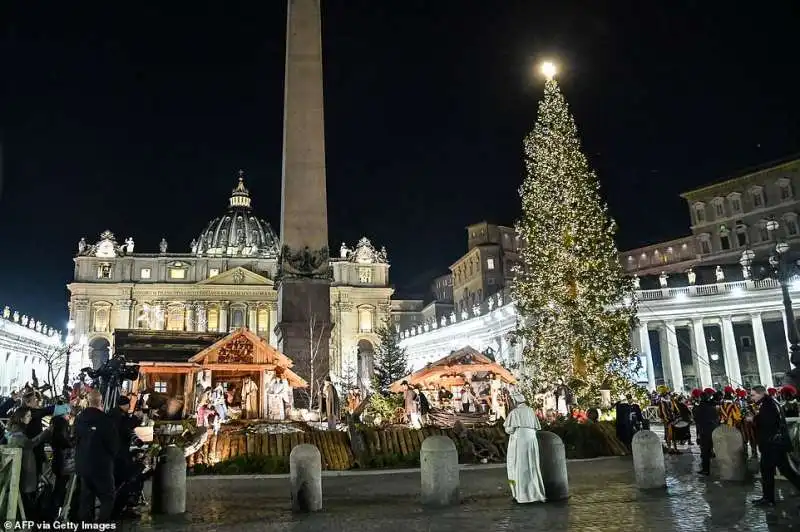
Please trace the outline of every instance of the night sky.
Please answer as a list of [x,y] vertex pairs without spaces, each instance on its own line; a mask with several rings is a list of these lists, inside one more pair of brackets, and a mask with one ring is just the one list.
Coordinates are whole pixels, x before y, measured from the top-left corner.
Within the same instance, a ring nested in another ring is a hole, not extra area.
[[[522,138],[532,128],[543,83],[533,72],[537,60],[552,58],[562,66],[561,85],[574,113],[587,152],[600,177],[604,194],[621,227],[617,245],[624,249],[688,234],[688,212],[678,193],[725,177],[731,172],[800,151],[797,16],[790,1],[757,4],[701,1],[641,2],[540,2],[529,0],[324,0],[323,15],[330,243],[333,250],[364,235],[388,249],[393,284],[404,293],[421,290],[465,251],[465,225],[483,220],[511,224],[519,213],[518,187],[522,179]],[[36,2],[7,0],[0,9],[0,118],[4,163],[0,201],[0,302],[62,328],[77,241],[83,236],[93,243],[107,227],[121,240],[134,236],[137,251],[155,252],[163,236],[173,251],[185,251],[211,218],[223,214],[239,168],[245,170],[257,213],[279,231],[285,2]]]

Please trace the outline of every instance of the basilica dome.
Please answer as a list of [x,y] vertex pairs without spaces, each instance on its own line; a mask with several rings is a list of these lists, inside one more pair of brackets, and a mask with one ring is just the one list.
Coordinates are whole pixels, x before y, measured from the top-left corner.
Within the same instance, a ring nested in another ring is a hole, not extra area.
[[191,245],[192,253],[201,256],[228,256],[277,257],[279,249],[279,243],[278,238],[268,222],[255,216],[252,211],[250,194],[244,184],[243,172],[240,171],[238,185],[233,189],[229,202],[228,212],[223,216],[213,219],[202,232],[197,240],[193,240]]

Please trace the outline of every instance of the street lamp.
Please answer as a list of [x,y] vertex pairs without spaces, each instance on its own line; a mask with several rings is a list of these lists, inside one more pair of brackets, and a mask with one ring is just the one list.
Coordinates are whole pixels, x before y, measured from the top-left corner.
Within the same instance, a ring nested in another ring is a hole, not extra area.
[[[790,292],[790,286],[794,277],[800,274],[800,266],[789,258],[790,245],[783,241],[778,241],[775,246],[775,253],[769,257],[768,262],[753,263],[753,278],[758,281],[768,278],[778,280],[781,289],[787,328],[787,339],[790,345],[790,361],[793,367],[786,375],[785,380],[796,387],[800,386],[800,338],[794,313]],[[766,227],[772,237],[779,227],[777,220],[771,219],[766,223]],[[745,251],[741,260],[745,260]]]
[[78,348],[83,349],[87,343],[86,335],[82,335],[77,342],[74,334],[75,324],[73,320],[69,320],[67,324],[67,335],[65,340],[66,346],[66,353],[64,370],[63,389],[63,393],[66,398],[67,394],[67,390],[69,386],[69,378],[70,360],[72,352]]

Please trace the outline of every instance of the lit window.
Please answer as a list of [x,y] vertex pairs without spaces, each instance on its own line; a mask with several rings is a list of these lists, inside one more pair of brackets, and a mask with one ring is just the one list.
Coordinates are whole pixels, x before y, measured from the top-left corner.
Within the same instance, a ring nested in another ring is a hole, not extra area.
[[178,279],[176,280],[185,279],[186,277],[186,270],[182,268],[170,268],[169,273],[170,280],[171,279]]
[[165,394],[168,393],[168,386],[166,381],[156,381],[154,384],[154,391],[157,393],[161,393]]
[[210,270],[209,268],[209,273],[208,277],[211,278],[216,276],[219,275],[219,269],[217,268],[211,268]]
[[360,267],[358,271],[359,278],[359,282],[364,284],[368,284],[372,282],[372,269],[368,267]]
[[140,272],[140,275],[141,279],[150,279],[151,277],[151,269],[149,268],[142,268]]
[[184,331],[184,309],[178,305],[174,307],[170,307],[168,312],[167,319],[167,330],[172,331]]
[[269,313],[268,309],[264,308],[259,308],[257,314],[257,329],[259,333],[266,333],[269,329]]
[[358,315],[359,319],[359,331],[369,333],[367,332],[372,332],[372,310],[366,308],[364,309],[359,309]]
[[210,307],[207,312],[207,324],[209,332],[214,332],[218,331],[219,327],[219,309],[215,307]]
[[98,266],[97,273],[97,279],[111,279],[111,265],[108,263],[102,263]]
[[487,263],[487,269],[490,270],[494,270],[495,266],[494,259],[492,258],[487,258],[486,265]]

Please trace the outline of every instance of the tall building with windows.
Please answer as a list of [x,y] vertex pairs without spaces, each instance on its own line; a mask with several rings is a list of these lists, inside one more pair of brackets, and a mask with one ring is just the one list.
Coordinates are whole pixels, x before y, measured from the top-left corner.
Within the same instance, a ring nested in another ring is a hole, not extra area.
[[[778,242],[785,243],[785,259],[800,259],[798,222],[800,175],[800,159],[795,157],[741,172],[725,180],[682,194],[689,208],[691,235],[623,252],[619,258],[635,284],[639,324],[630,334],[641,361],[640,381],[651,389],[660,384],[679,390],[711,386],[780,385],[791,368],[787,330],[799,325],[790,321],[784,307],[782,290],[776,279],[754,279],[752,261],[764,263],[775,253]],[[515,306],[508,293],[486,298],[485,285],[471,280],[484,274],[473,273],[487,257],[471,250],[454,265],[454,299],[459,302],[459,289],[483,290],[483,298],[476,297],[443,319],[434,320],[419,313],[416,321],[407,316],[407,327],[401,330],[401,345],[407,349],[411,365],[416,369],[468,344],[481,351],[491,349],[497,359],[510,366],[521,363],[522,347],[510,339],[518,321]],[[794,309],[800,308],[800,278],[788,287]],[[469,239],[482,242],[479,228]],[[473,274],[465,266],[472,264]]]
[[[226,212],[209,222],[187,248],[175,250],[162,238],[157,252],[139,252],[130,236],[121,243],[107,229],[93,245],[81,238],[75,259],[74,280],[68,285],[70,318],[74,324],[76,338],[85,335],[89,347],[80,366],[100,366],[113,352],[113,333],[115,329],[141,329],[174,331],[225,332],[241,327],[247,327],[277,347],[276,335],[278,295],[276,289],[280,243],[269,223],[255,215],[250,194],[240,174],[238,185],[233,189]],[[390,316],[392,289],[389,285],[389,265],[385,249],[376,249],[367,238],[362,238],[355,246],[341,245],[338,256],[330,259],[332,272],[330,321],[334,326],[331,336],[330,363],[332,375],[339,375],[349,366],[358,371],[368,371],[377,340],[375,328]]]
[[513,228],[481,222],[467,227],[467,252],[450,266],[452,281],[452,301],[458,311],[469,309],[508,286],[513,276],[513,267],[519,259],[518,254],[520,242]]

